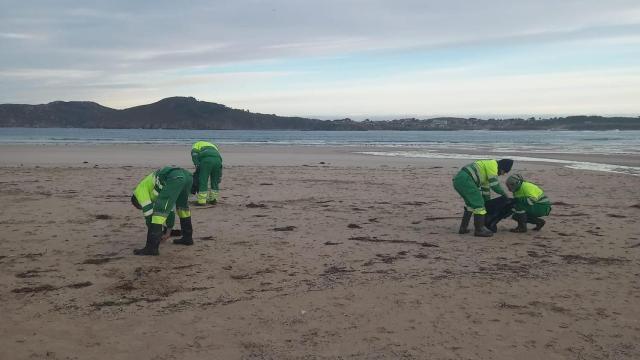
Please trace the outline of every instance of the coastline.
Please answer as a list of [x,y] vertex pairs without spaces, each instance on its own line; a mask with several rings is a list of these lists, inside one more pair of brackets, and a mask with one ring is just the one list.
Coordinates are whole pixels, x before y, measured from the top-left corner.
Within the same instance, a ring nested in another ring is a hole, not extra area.
[[[249,166],[254,165],[288,166],[297,165],[312,165],[316,163],[323,162],[337,166],[352,166],[355,158],[358,166],[376,167],[381,166],[432,166],[432,164],[455,164],[464,165],[472,158],[494,158],[511,157],[526,159],[523,163],[534,168],[542,164],[557,166],[565,166],[576,163],[616,165],[632,167],[636,175],[640,174],[640,154],[611,154],[547,153],[520,151],[507,152],[450,148],[435,147],[426,147],[402,149],[382,146],[339,146],[325,145],[321,146],[301,145],[228,145],[220,145],[224,156],[225,165]],[[82,167],[98,165],[107,166],[127,165],[159,167],[169,164],[186,167],[191,166],[191,160],[184,154],[189,151],[189,145],[167,144],[0,144],[0,166],[77,166]],[[600,169],[596,167],[592,170],[607,171],[607,167]]]

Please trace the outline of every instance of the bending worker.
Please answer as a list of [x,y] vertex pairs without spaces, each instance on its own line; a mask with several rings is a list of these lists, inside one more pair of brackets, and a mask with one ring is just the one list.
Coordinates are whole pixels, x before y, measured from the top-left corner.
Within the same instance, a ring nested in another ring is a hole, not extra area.
[[543,190],[532,182],[525,181],[521,175],[517,174],[508,177],[506,183],[507,187],[513,194],[515,202],[515,213],[512,218],[518,222],[517,228],[511,229],[512,232],[523,233],[527,231],[527,222],[535,225],[534,230],[538,231],[547,223],[541,217],[549,215],[551,210],[551,204],[549,200],[545,195]]
[[159,255],[158,247],[163,236],[163,225],[169,221],[170,215],[175,206],[177,215],[180,219],[182,238],[173,240],[174,244],[193,245],[191,215],[188,205],[188,198],[193,180],[191,175],[188,171],[178,167],[167,166],[148,175],[136,186],[132,200],[134,204],[142,210],[148,225],[146,244],[144,248],[132,251],[136,255]]
[[511,169],[514,161],[510,159],[503,159],[498,161],[494,160],[478,160],[462,168],[453,179],[453,185],[455,189],[465,202],[465,207],[459,231],[460,235],[469,232],[468,227],[472,212],[474,217],[475,236],[485,237],[489,237],[493,235],[491,231],[485,227],[485,216],[487,212],[485,208],[485,201],[491,200],[490,189],[498,194],[506,197],[506,194],[499,184],[498,176],[508,173]]
[[[191,152],[191,157],[196,169],[197,178],[193,179],[198,183],[197,202],[198,205],[206,205],[207,203],[216,204],[219,196],[219,185],[222,175],[222,159],[217,146],[211,143],[203,141],[194,142]],[[210,178],[211,189],[208,190],[208,184]]]

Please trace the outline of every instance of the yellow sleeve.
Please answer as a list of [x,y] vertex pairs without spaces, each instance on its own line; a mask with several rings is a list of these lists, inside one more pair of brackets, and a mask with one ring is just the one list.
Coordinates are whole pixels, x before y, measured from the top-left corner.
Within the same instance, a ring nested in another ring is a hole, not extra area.
[[148,216],[152,214],[153,210],[153,191],[155,184],[155,177],[153,172],[147,176],[138,184],[134,190],[134,195],[138,201],[142,208],[143,216]]
[[485,168],[488,182],[491,189],[498,194],[505,196],[506,194],[502,188],[499,181],[498,176],[498,164],[496,160],[485,161]]

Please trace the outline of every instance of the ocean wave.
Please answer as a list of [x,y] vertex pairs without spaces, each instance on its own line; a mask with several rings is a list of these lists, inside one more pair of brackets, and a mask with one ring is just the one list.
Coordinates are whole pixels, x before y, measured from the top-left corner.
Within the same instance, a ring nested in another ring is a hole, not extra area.
[[[510,153],[531,154],[531,155],[560,153],[565,154],[623,155],[627,154],[640,155],[640,131],[611,132],[605,131],[481,131],[369,131],[359,132],[337,131],[285,131],[263,130],[180,130],[158,129],[126,129],[20,128],[1,128],[0,133],[0,144],[131,144],[186,145],[198,140],[206,139],[222,145],[266,145],[321,147],[330,146],[336,147],[369,149],[375,147],[388,150],[407,151],[434,151],[444,153],[462,152],[478,152],[491,154]],[[555,157],[549,155],[539,157]]]
[[[539,162],[561,164],[568,168],[584,170],[626,174],[636,176],[640,176],[640,167],[601,163],[557,159],[520,156],[508,156],[515,161],[534,162]],[[419,152],[394,152],[372,151],[356,152],[356,153],[377,156],[390,156],[416,158],[443,159],[473,159],[492,158],[492,155],[477,155],[453,153]]]

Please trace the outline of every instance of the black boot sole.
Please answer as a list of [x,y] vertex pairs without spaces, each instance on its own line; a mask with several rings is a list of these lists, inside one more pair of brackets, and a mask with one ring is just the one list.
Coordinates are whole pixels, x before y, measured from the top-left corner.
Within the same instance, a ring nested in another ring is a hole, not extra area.
[[177,239],[173,241],[173,244],[179,245],[190,246],[194,244],[194,242],[193,241],[187,242],[183,242],[178,239]]
[[133,250],[133,254],[139,256],[158,256],[159,254],[159,252],[157,251],[153,252],[155,251],[148,250],[143,248],[144,249],[135,249]]

